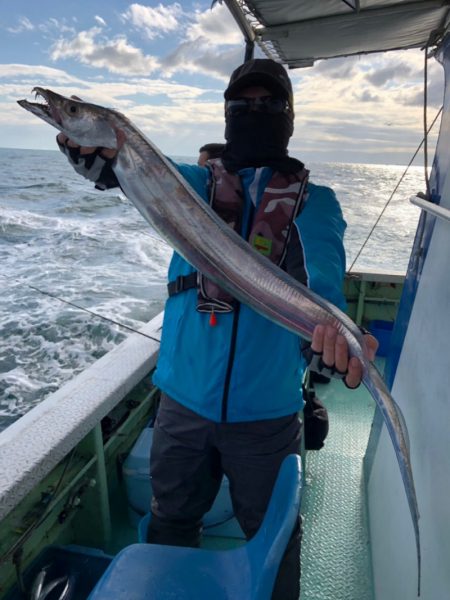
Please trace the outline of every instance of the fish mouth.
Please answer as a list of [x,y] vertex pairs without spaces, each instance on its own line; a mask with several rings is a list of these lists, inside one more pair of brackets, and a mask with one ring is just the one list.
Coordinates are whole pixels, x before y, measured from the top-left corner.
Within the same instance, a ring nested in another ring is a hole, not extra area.
[[52,91],[39,87],[35,87],[32,91],[35,95],[36,102],[30,102],[26,100],[19,100],[18,104],[24,108],[50,123],[57,126],[62,126],[62,119],[59,111],[51,99]]

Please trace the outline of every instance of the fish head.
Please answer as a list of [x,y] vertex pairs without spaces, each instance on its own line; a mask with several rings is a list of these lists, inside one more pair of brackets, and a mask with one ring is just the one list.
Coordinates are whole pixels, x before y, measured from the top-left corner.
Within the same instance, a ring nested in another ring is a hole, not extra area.
[[87,146],[113,148],[117,148],[117,139],[113,116],[116,112],[78,99],[66,97],[50,90],[35,86],[33,90],[36,96],[36,102],[30,102],[26,100],[19,100],[18,104],[62,132],[73,141],[81,146]]

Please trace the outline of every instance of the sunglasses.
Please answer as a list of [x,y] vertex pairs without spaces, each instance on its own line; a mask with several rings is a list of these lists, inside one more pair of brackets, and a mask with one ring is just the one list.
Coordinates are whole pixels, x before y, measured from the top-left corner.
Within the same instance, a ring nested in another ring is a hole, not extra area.
[[287,101],[273,96],[263,96],[265,97],[253,98],[238,98],[234,100],[228,100],[225,105],[226,114],[230,116],[236,116],[249,113],[250,111],[271,114],[281,114],[289,111],[289,107]]

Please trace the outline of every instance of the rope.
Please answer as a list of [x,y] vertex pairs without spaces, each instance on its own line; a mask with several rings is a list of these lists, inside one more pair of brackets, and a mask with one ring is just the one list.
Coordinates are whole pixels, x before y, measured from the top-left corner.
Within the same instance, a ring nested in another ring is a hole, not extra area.
[[424,137],[417,148],[395,187],[389,198],[385,204],[381,212],[368,234],[366,238],[352,263],[348,271],[350,273],[365,247],[373,232],[377,226],[387,208],[409,169],[412,163],[419,152],[422,146],[426,142],[427,137],[443,110],[443,106],[442,105],[435,117]]
[[427,197],[430,201],[431,197],[431,193],[428,170],[428,142],[427,119],[428,93],[427,95],[428,73],[428,43],[424,50],[424,95],[423,118],[424,144],[424,169]]

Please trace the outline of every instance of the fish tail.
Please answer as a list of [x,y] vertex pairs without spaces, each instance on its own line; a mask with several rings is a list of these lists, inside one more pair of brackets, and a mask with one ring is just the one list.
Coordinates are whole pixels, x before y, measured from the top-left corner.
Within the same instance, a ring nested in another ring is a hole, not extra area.
[[411,515],[415,538],[418,574],[418,596],[420,596],[421,582],[421,553],[419,523],[419,512],[410,459],[409,442],[409,436],[405,420],[401,409],[395,402],[386,386],[382,376],[373,364],[369,363],[363,378],[363,382],[375,400],[380,411],[392,441],[400,470]]

